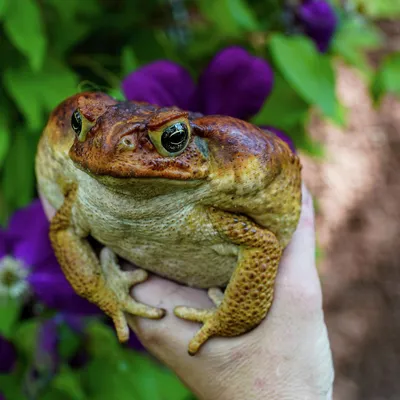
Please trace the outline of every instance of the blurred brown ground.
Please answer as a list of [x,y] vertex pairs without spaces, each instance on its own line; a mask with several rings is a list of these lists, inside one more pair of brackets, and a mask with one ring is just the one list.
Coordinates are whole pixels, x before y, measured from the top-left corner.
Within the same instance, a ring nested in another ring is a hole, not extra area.
[[305,181],[317,200],[317,240],[324,253],[319,265],[323,287],[326,318],[334,355],[336,377],[334,400],[372,400],[400,399],[400,101],[387,95],[378,110],[372,106],[367,87],[361,76],[349,67],[339,65],[337,93],[348,110],[348,125],[344,130],[315,118],[311,122],[311,135],[325,144],[327,157],[320,162],[302,155]]

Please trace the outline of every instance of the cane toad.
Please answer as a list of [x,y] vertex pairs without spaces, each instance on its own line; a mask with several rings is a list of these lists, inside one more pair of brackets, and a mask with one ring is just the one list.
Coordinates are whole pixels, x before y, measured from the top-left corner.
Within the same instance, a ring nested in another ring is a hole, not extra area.
[[[53,111],[39,143],[36,161],[36,170],[39,191],[57,211],[50,224],[50,238],[57,258],[65,275],[77,293],[97,305],[112,318],[120,341],[125,341],[130,337],[125,313],[153,319],[163,318],[165,310],[138,303],[129,293],[131,287],[146,280],[149,271],[189,286],[207,289],[216,309],[204,310],[179,306],[173,311],[178,317],[202,323],[202,327],[189,344],[189,353],[193,355],[207,339],[213,336],[234,336],[247,332],[259,324],[267,314],[273,299],[274,283],[282,251],[288,243],[298,223],[301,204],[301,166],[298,158],[287,145],[273,134],[244,121],[225,116],[205,116],[175,108],[161,108],[154,105],[129,101],[118,102],[102,92],[78,94],[66,100]],[[141,267],[134,271],[124,271],[119,268],[117,255]],[[89,243],[89,235],[105,246],[98,256]]]

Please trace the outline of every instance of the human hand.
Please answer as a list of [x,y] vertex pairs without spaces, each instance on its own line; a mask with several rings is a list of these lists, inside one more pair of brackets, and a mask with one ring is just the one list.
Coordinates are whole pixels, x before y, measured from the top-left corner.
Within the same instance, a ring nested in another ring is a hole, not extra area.
[[333,369],[330,347],[322,309],[322,294],[315,263],[315,244],[314,215],[311,194],[303,187],[303,202],[300,222],[291,242],[284,252],[280,265],[275,290],[275,297],[272,307],[265,320],[256,328],[250,332],[235,338],[213,338],[207,341],[196,356],[192,357],[187,354],[188,343],[199,328],[198,324],[179,319],[173,313],[174,306],[182,305],[203,308],[213,307],[205,291],[191,288],[154,276],[133,289],[135,297],[138,301],[167,310],[167,315],[162,320],[156,321],[130,316],[128,322],[146,348],[174,371],[189,388],[201,399],[213,400],[276,399],[330,399],[332,395]]
[[[180,305],[209,308],[214,307],[204,290],[193,289],[159,277],[153,276],[133,289],[135,297],[140,302],[167,309],[167,315],[161,320],[155,321],[132,316],[128,316],[130,325],[146,348],[174,371],[189,388],[201,399],[214,400],[275,399],[300,400],[331,399],[334,373],[329,342],[323,317],[321,289],[315,265],[315,242],[312,198],[307,190],[303,187],[303,202],[300,222],[291,242],[284,252],[277,277],[274,302],[265,320],[252,331],[238,337],[228,338],[215,337],[208,340],[194,357],[187,355],[188,342],[199,328],[198,324],[179,319],[173,313],[174,306]],[[54,212],[45,201],[44,207],[48,216],[52,216]]]

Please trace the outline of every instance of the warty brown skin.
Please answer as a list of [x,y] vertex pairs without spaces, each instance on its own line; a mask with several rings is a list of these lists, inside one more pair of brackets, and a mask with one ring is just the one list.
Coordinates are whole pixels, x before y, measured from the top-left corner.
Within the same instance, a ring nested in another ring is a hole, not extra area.
[[[50,117],[39,144],[36,161],[39,191],[58,211],[51,224],[50,237],[62,269],[77,292],[102,308],[114,321],[120,341],[127,340],[129,334],[124,312],[150,318],[161,318],[165,311],[138,303],[129,296],[129,287],[146,279],[146,270],[191,286],[210,289],[210,296],[216,306],[216,310],[198,310],[181,306],[174,311],[177,316],[204,324],[189,345],[189,353],[193,355],[210,336],[232,336],[244,333],[258,325],[265,316],[272,303],[274,282],[282,250],[288,243],[299,219],[301,200],[301,167],[298,157],[276,136],[244,121],[224,116],[204,116],[174,108],[163,108],[143,103],[119,102],[102,93],[82,93],[68,99],[56,108]],[[181,153],[166,153],[162,140],[164,130],[177,122],[185,124],[191,137]],[[115,253],[143,268],[134,273],[119,270]],[[78,108],[83,121],[83,127],[78,136],[71,127],[71,116]],[[107,247],[98,258],[90,247],[87,240],[89,234]],[[226,287],[224,294],[217,288]]]

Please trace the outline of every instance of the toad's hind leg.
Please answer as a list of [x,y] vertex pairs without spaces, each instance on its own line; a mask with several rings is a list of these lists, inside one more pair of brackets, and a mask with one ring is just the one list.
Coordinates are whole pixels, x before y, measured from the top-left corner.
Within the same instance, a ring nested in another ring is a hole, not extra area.
[[272,303],[275,278],[282,252],[281,245],[274,234],[245,217],[237,216],[219,210],[211,209],[210,216],[213,224],[219,232],[233,243],[240,246],[238,262],[223,296],[214,289],[210,289],[209,295],[218,308],[214,310],[204,310],[180,306],[175,308],[174,313],[179,317],[204,324],[191,341],[189,345],[189,354],[193,355],[199,350],[200,346],[213,336],[237,336],[250,330],[259,324],[266,315]]
[[99,260],[88,241],[77,234],[71,220],[71,210],[76,198],[77,185],[70,185],[65,192],[65,198],[64,202],[51,221],[50,226],[50,238],[55,254],[66,277],[72,286],[76,293],[94,303],[113,319],[119,340],[123,342],[129,339],[129,330],[125,315],[125,312],[144,317],[154,319],[162,318],[165,314],[165,310],[152,307],[137,302],[129,295],[130,287],[147,279],[147,274],[144,270],[122,271],[118,266],[116,257],[112,251],[106,248],[101,251]]

